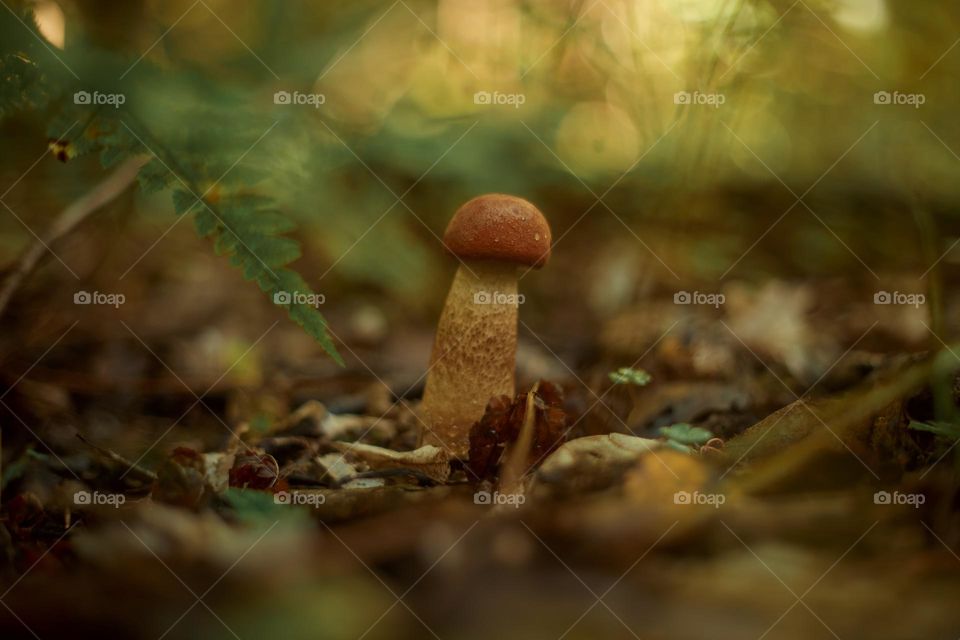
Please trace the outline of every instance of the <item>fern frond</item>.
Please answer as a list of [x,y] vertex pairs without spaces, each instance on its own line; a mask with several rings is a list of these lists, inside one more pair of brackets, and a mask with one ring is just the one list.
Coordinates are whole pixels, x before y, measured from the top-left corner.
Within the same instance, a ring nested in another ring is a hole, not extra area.
[[[18,109],[58,105],[47,130],[62,160],[97,152],[104,168],[112,167],[132,156],[147,153],[155,156],[141,168],[137,179],[143,192],[170,191],[175,215],[193,215],[196,233],[211,240],[216,253],[225,256],[276,303],[286,307],[289,317],[312,336],[337,363],[343,364],[315,302],[321,299],[289,265],[301,256],[300,244],[286,235],[297,225],[281,212],[275,199],[252,188],[266,177],[256,165],[238,162],[251,150],[245,133],[262,129],[262,117],[236,106],[251,101],[207,79],[186,73],[173,78],[142,60],[133,75],[121,84],[117,79],[126,76],[130,60],[92,47],[56,52],[44,43],[31,13],[0,9],[0,117]],[[74,99],[75,92],[123,94],[123,101],[104,104]]]

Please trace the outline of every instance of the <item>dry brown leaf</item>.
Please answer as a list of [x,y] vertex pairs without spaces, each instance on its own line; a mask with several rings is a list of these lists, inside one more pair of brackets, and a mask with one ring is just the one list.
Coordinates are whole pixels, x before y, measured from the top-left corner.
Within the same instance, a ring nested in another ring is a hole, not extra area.
[[518,491],[520,481],[527,470],[527,463],[534,440],[536,427],[536,394],[539,384],[536,384],[526,396],[524,418],[516,440],[508,446],[506,454],[506,462],[502,474],[500,486],[505,493],[514,493]]
[[354,459],[364,462],[372,469],[404,469],[417,472],[439,483],[446,482],[450,474],[450,457],[442,448],[427,445],[411,451],[399,452],[384,448],[360,443],[346,443],[334,442],[333,446]]
[[396,421],[390,418],[351,414],[331,414],[324,404],[315,400],[309,400],[299,407],[281,422],[276,432],[286,434],[320,437],[335,441],[355,441],[361,439],[368,442],[385,444],[391,441],[397,433]]
[[624,492],[627,497],[636,501],[655,504],[667,508],[678,506],[689,506],[692,502],[683,498],[678,498],[678,493],[682,493],[686,497],[705,488],[711,476],[710,470],[700,457],[665,448],[655,455],[642,455],[624,476]]
[[322,469],[323,474],[320,479],[324,481],[330,481],[334,486],[338,486],[345,481],[357,474],[357,469],[345,460],[345,453],[328,453],[315,459],[316,464]]
[[[529,393],[520,393],[511,401],[507,395],[491,398],[481,419],[471,428],[470,437],[469,468],[474,479],[492,479],[500,468],[501,461],[506,460],[505,451],[512,451],[510,463],[514,465],[512,483],[540,462],[565,439],[568,417],[563,408],[563,394],[559,386],[549,382],[540,380]],[[522,457],[511,458],[517,450],[523,450]]]
[[644,454],[661,449],[663,445],[661,441],[615,433],[574,439],[562,445],[546,459],[539,469],[536,476],[537,481],[561,489],[577,492],[604,488],[618,481],[627,470]]
[[891,373],[884,378],[870,380],[859,387],[838,396],[813,400],[801,399],[774,413],[725,444],[724,451],[729,465],[750,464],[752,469],[741,481],[744,490],[749,492],[780,485],[792,478],[808,483],[811,477],[803,472],[824,455],[838,454],[852,463],[853,468],[859,472],[875,474],[876,461],[870,450],[879,446],[875,440],[879,427],[875,422],[878,417],[887,417],[891,406],[899,412],[899,402],[919,390],[929,378],[933,360],[928,359]]

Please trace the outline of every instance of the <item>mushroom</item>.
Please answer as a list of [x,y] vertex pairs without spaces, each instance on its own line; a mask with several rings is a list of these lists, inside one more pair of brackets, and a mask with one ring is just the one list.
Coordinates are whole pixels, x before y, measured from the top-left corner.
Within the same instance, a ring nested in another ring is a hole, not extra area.
[[461,261],[450,289],[439,321],[421,407],[426,425],[421,434],[421,443],[443,447],[453,456],[465,458],[469,448],[469,433],[473,424],[480,420],[491,397],[514,394],[518,304],[523,300],[516,295],[519,267],[540,268],[550,259],[551,233],[545,217],[533,204],[521,198],[500,194],[489,194],[474,198],[459,208],[446,229],[444,243],[448,251]]

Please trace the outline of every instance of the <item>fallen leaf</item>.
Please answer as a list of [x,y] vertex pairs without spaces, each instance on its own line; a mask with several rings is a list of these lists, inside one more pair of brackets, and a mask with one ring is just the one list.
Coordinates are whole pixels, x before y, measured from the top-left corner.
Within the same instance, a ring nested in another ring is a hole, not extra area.
[[807,384],[813,383],[836,361],[839,350],[832,335],[823,331],[812,322],[811,312],[817,301],[817,294],[811,286],[771,280],[757,290],[741,284],[731,285],[726,289],[730,331],[764,359],[780,363],[796,378]]
[[[811,478],[803,471],[814,465],[816,460],[826,454],[838,454],[853,460],[854,470],[876,474],[875,470],[862,459],[872,449],[884,449],[884,441],[903,437],[907,430],[898,428],[898,418],[902,417],[901,401],[918,391],[929,380],[933,359],[928,359],[888,373],[884,377],[867,380],[863,385],[838,396],[814,400],[800,399],[775,412],[727,443],[723,450],[729,465],[751,464],[755,467],[740,481],[745,491],[752,492],[782,484],[791,478]],[[881,461],[894,459],[889,455],[879,456]]]
[[495,477],[505,450],[520,436],[528,411],[527,403],[529,394],[533,395],[533,428],[526,458],[525,472],[536,465],[561,443],[565,434],[568,418],[562,407],[563,394],[558,386],[542,380],[531,392],[518,394],[512,403],[506,395],[491,399],[482,418],[471,428],[470,439],[469,468],[476,480],[483,480]]
[[177,447],[160,466],[157,472],[157,479],[152,488],[153,498],[160,502],[196,509],[210,492],[208,492],[206,464],[203,454],[187,447]]
[[669,449],[665,449],[655,455],[641,455],[632,467],[624,474],[624,492],[627,497],[633,500],[666,508],[697,506],[689,497],[707,486],[711,473],[701,459],[695,456]]
[[269,489],[275,487],[280,479],[279,466],[275,458],[267,453],[260,454],[251,451],[242,454],[238,454],[229,473],[229,485],[236,488]]
[[629,367],[622,367],[616,371],[608,374],[609,379],[615,384],[621,385],[624,384],[630,384],[638,386],[645,386],[652,380],[652,376],[647,372],[641,369],[636,369]]
[[536,394],[539,385],[535,385],[526,395],[523,422],[516,440],[508,446],[504,456],[506,461],[501,474],[500,489],[507,494],[513,494],[522,491],[520,484],[522,477],[526,474],[532,446],[536,433]]
[[398,469],[414,471],[438,483],[446,482],[450,474],[450,461],[449,456],[443,449],[431,445],[427,445],[411,451],[399,452],[384,448],[360,443],[347,443],[333,442],[334,447],[345,453],[350,457],[367,464],[371,469]]
[[280,425],[277,431],[286,435],[321,437],[334,441],[345,441],[349,442],[361,440],[371,443],[386,444],[392,440],[397,432],[397,426],[394,420],[384,417],[349,414],[333,414],[320,402],[312,400],[306,402],[289,415]]
[[316,463],[322,470],[322,475],[319,480],[327,481],[334,486],[339,486],[343,482],[356,474],[357,470],[354,466],[347,462],[343,453],[330,453],[316,458]]
[[576,492],[593,490],[605,488],[619,481],[627,470],[644,454],[662,449],[664,445],[662,441],[615,433],[574,439],[562,445],[543,462],[536,475],[537,484],[549,485],[559,490]]
[[712,438],[713,434],[709,431],[700,427],[694,427],[686,423],[679,423],[666,427],[660,427],[659,433],[670,440],[686,445],[695,446],[704,444]]

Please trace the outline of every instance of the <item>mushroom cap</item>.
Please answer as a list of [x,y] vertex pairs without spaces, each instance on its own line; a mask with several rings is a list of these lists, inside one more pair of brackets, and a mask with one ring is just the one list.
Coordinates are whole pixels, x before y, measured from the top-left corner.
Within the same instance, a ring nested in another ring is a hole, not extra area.
[[472,199],[459,208],[448,225],[444,237],[444,244],[451,253],[462,259],[504,261],[537,268],[542,267],[550,257],[551,247],[551,232],[545,216],[532,204],[523,198],[502,194],[486,194]]

